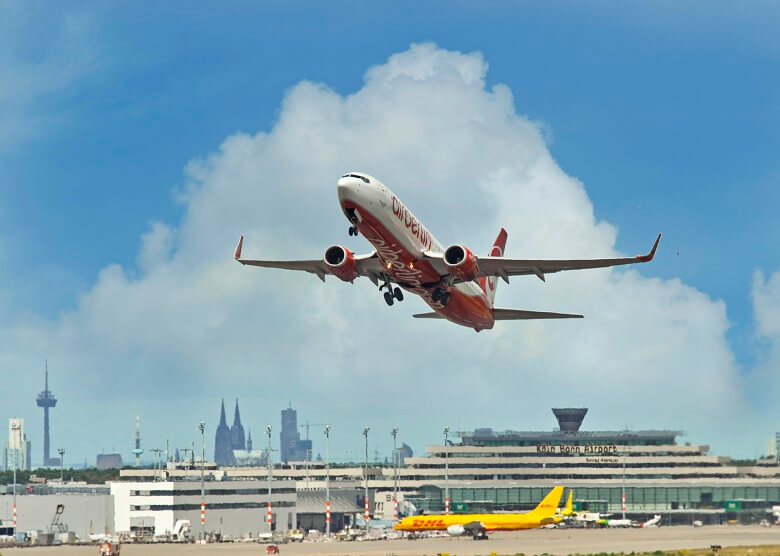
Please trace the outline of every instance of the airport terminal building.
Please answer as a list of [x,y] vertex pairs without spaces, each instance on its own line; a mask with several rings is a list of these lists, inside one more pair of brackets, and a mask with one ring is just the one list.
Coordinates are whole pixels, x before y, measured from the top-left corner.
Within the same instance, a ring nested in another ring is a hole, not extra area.
[[639,519],[655,514],[663,515],[665,523],[690,523],[695,520],[716,523],[737,519],[746,521],[764,517],[768,508],[780,504],[780,468],[775,464],[744,467],[733,464],[730,458],[710,455],[708,445],[677,444],[678,431],[579,431],[587,409],[553,409],[559,424],[558,430],[549,431],[496,431],[485,429],[458,433],[462,442],[446,446],[428,446],[426,457],[409,458],[401,471],[404,487],[416,490],[412,496],[418,508],[431,511],[443,511],[446,481],[453,510],[466,512],[528,510],[553,486],[562,485],[574,490],[575,509],[622,515],[624,491],[627,516]]

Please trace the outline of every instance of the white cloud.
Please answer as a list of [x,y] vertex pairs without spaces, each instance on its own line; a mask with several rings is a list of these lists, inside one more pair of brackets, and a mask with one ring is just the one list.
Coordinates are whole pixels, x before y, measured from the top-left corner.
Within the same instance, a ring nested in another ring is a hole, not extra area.
[[[777,398],[780,391],[780,272],[775,272],[767,280],[761,271],[755,271],[752,289],[752,295],[755,323],[759,345],[759,357],[754,369],[752,369],[748,377],[749,389],[751,397],[761,414],[767,417],[758,423],[757,432],[760,440],[766,440],[780,429],[780,416],[777,411]],[[764,453],[762,445],[759,453]]]
[[[72,434],[67,441],[94,449],[92,435],[131,438],[136,410],[157,427],[145,433],[149,447],[169,436],[184,444],[194,436],[192,424],[204,417],[214,426],[220,397],[242,399],[243,423],[256,429],[277,419],[289,399],[300,410],[299,419],[334,422],[334,450],[355,452],[364,423],[376,429],[376,448],[385,453],[392,424],[401,426],[403,440],[419,448],[438,440],[441,426],[552,429],[551,406],[591,406],[586,428],[686,428],[691,442],[712,443],[720,453],[742,453],[753,444],[743,429],[756,418],[725,336],[729,325],[724,304],[679,281],[654,279],[652,263],[637,270],[589,271],[549,276],[545,285],[532,276],[501,286],[496,300],[499,306],[585,313],[584,321],[511,322],[479,334],[447,323],[410,318],[425,306],[415,298],[389,309],[368,280],[350,286],[332,277],[324,287],[314,276],[242,267],[230,259],[239,234],[245,234],[245,256],[317,258],[334,242],[359,252],[371,249],[365,240],[349,238],[337,204],[335,181],[345,170],[365,170],[383,180],[445,244],[458,241],[484,253],[501,225],[510,231],[507,256],[534,257],[609,256],[615,254],[616,227],[596,218],[584,184],[568,176],[552,159],[538,125],[517,113],[508,87],[485,88],[486,63],[480,54],[461,54],[422,43],[367,71],[363,88],[345,97],[322,85],[303,81],[287,92],[277,122],[269,132],[228,136],[217,152],[186,165],[187,183],[180,197],[187,210],[178,227],[157,223],[142,237],[137,270],[108,265],[72,311],[51,322],[33,317],[0,330],[5,363],[33,369],[44,351],[74,383],[60,385],[60,412],[89,434]],[[104,394],[111,398],[112,418],[106,420],[104,406],[89,401]]]

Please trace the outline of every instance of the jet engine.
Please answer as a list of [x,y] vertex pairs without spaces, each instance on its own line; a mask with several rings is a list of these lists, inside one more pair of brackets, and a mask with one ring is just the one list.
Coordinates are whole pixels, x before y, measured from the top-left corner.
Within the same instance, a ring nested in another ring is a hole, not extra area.
[[465,533],[465,529],[463,525],[459,524],[453,524],[448,527],[446,531],[448,535],[453,536],[460,536]]
[[324,256],[324,261],[330,272],[342,280],[348,282],[352,282],[359,275],[357,262],[352,252],[342,246],[334,245],[327,249]]
[[457,278],[465,282],[471,281],[477,278],[478,269],[477,258],[472,252],[465,247],[460,245],[452,245],[445,250],[443,258],[446,265],[451,274]]

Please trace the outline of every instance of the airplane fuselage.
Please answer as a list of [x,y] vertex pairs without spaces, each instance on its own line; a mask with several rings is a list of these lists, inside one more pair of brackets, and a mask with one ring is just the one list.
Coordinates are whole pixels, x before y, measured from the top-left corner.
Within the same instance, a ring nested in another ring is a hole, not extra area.
[[454,525],[465,525],[475,522],[481,523],[487,531],[514,530],[530,529],[537,528],[543,525],[560,522],[560,518],[556,516],[550,516],[538,517],[531,512],[527,513],[487,514],[456,514],[442,515],[412,516],[405,518],[393,527],[397,530],[406,531],[445,530]]
[[[389,277],[405,290],[418,295],[435,311],[451,322],[479,330],[493,328],[494,322],[491,301],[476,282],[446,283],[439,272],[422,255],[428,251],[441,253],[445,248],[389,189],[377,179],[367,175],[354,173],[343,176],[338,182],[338,195],[342,210],[349,221],[374,247]],[[446,306],[432,298],[435,288],[448,291],[452,296]]]

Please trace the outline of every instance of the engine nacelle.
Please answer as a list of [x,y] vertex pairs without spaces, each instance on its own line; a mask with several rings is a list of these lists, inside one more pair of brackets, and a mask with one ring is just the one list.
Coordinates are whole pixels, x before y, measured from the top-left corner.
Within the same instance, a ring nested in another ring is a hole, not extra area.
[[443,258],[446,265],[452,275],[465,282],[476,280],[478,271],[477,257],[469,250],[465,247],[460,245],[452,245],[445,250]]
[[448,535],[453,536],[462,536],[465,532],[465,527],[460,524],[455,524],[449,526],[446,531]]
[[352,252],[342,246],[334,245],[327,249],[324,256],[324,261],[329,270],[336,276],[342,280],[347,282],[351,282],[359,275],[357,262]]

